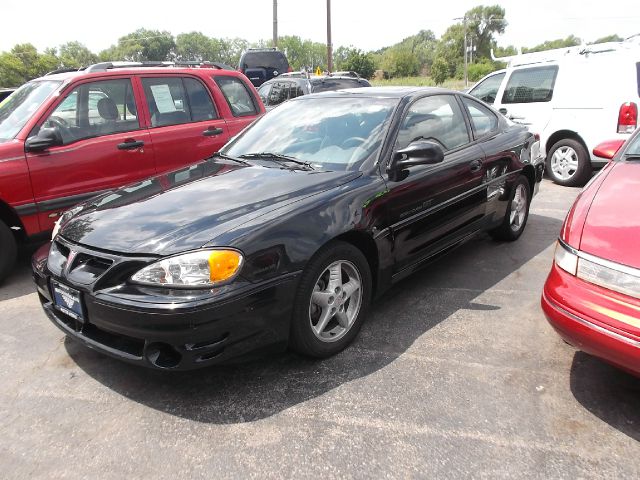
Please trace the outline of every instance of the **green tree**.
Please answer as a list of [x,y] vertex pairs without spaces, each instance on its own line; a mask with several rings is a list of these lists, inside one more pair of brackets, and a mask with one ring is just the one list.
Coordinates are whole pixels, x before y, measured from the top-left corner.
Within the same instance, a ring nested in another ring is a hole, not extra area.
[[373,76],[375,69],[374,61],[372,55],[351,47],[343,60],[335,63],[337,70],[343,70],[354,71],[364,78],[370,78]]
[[246,40],[239,38],[235,38],[231,39],[213,39],[214,47],[218,52],[218,61],[233,66],[237,66],[241,55],[249,46],[249,44]]
[[573,35],[570,35],[564,39],[557,39],[543,42],[543,43],[538,45],[531,48],[523,48],[523,53],[530,53],[544,51],[553,49],[564,48],[580,45],[582,43],[581,39]]
[[610,42],[620,42],[624,40],[623,38],[616,34],[613,34],[603,37],[600,38],[590,43],[595,44]]
[[462,23],[457,23],[450,26],[445,32],[436,46],[435,56],[442,59],[446,62],[448,69],[448,78],[453,77],[457,71],[461,70],[464,60],[464,27]]
[[98,61],[98,56],[90,51],[85,45],[77,41],[71,41],[60,46],[59,51],[59,57],[61,66],[69,68],[77,68],[90,65]]
[[217,59],[219,55],[219,46],[217,42],[200,32],[193,32],[180,34],[176,37],[175,56],[176,60],[183,61],[212,61]]
[[[149,30],[141,28],[133,32],[118,39],[118,44],[100,53],[101,60],[148,61],[163,61],[171,59],[175,45],[174,37],[167,31]],[[106,58],[111,55],[113,58]]]
[[414,76],[418,74],[420,67],[416,56],[409,48],[396,46],[385,51],[382,60],[382,68],[392,77]]
[[8,52],[4,52],[0,54],[0,87],[17,87],[24,83],[27,79],[26,73],[24,68],[24,64],[21,62],[20,58],[13,54]]
[[436,85],[441,85],[449,76],[449,67],[448,63],[444,58],[440,57],[436,57],[431,67],[431,77]]
[[505,9],[496,4],[492,6],[476,6],[464,14],[467,21],[467,34],[469,43],[475,47],[475,52],[474,56],[480,59],[485,58],[490,58],[490,50],[494,41],[494,35],[504,33],[507,23],[505,16]]

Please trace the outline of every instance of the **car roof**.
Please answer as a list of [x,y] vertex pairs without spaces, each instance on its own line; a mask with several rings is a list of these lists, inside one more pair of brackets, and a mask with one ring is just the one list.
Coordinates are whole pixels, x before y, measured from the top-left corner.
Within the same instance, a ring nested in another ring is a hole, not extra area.
[[[334,91],[330,91],[313,94],[313,96],[324,96],[345,97],[349,96],[358,97],[396,98],[397,99],[419,97],[427,94],[446,93],[450,94],[455,93],[462,93],[457,91],[436,87],[413,87],[386,86],[382,87],[373,87],[346,89]],[[297,98],[306,98],[307,96]]]
[[70,71],[50,74],[40,77],[34,80],[53,80],[64,81],[80,77],[87,78],[97,78],[119,74],[157,74],[183,74],[187,73],[195,75],[225,75],[240,76],[241,74],[234,70],[223,69],[212,67],[137,67],[133,66],[124,68],[111,68],[90,72],[82,71]]

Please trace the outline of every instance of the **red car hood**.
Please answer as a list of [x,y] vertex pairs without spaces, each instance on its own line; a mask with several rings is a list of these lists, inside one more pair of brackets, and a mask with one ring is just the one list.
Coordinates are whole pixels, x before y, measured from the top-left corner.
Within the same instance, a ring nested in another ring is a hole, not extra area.
[[586,217],[579,249],[587,253],[622,264],[636,268],[640,268],[640,163],[624,162],[616,162],[612,167],[595,195]]

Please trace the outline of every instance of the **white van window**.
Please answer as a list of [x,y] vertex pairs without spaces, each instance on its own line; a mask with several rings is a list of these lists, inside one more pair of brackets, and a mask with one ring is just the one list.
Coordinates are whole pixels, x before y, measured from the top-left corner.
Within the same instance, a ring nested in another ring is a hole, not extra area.
[[487,103],[492,104],[495,102],[498,91],[506,73],[504,72],[488,77],[473,87],[469,92],[469,94]]
[[513,71],[505,89],[502,101],[503,104],[548,102],[552,99],[554,86],[558,71],[558,66],[545,66],[522,69]]

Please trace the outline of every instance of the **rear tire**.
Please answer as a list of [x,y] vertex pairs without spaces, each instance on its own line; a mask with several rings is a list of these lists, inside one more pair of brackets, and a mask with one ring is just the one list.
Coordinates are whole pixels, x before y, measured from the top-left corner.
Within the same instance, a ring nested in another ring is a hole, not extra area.
[[308,263],[302,275],[294,301],[290,340],[290,348],[301,354],[318,358],[324,358],[337,354],[350,344],[357,335],[366,316],[371,297],[371,275],[368,263],[361,251],[349,243],[338,241],[334,241],[322,248]]
[[6,224],[0,221],[0,284],[9,275],[15,263],[17,255],[17,244],[14,235]]
[[504,218],[501,225],[494,229],[488,232],[494,239],[508,241],[514,241],[518,239],[524,230],[527,222],[529,212],[531,196],[529,181],[525,176],[520,175],[514,184]]
[[554,182],[564,186],[582,186],[590,179],[592,172],[591,160],[588,151],[581,142],[573,139],[561,139],[553,145],[548,153],[546,163],[547,171],[550,177]]

